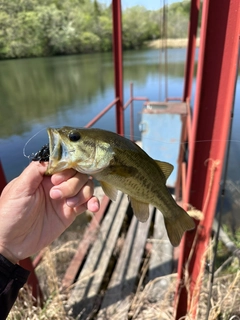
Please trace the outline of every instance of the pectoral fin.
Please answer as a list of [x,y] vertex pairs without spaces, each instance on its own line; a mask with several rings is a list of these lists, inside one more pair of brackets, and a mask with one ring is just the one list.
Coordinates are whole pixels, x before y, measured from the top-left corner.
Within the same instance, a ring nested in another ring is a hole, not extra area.
[[144,203],[137,200],[133,198],[129,197],[133,211],[134,215],[136,216],[139,221],[144,222],[148,219],[149,215],[149,204]]
[[118,190],[111,185],[103,181],[100,181],[100,183],[105,194],[113,201],[115,201],[117,197]]
[[166,162],[155,160],[155,161],[158,165],[163,173],[166,179],[166,181],[172,172],[174,168],[175,167],[171,164]]

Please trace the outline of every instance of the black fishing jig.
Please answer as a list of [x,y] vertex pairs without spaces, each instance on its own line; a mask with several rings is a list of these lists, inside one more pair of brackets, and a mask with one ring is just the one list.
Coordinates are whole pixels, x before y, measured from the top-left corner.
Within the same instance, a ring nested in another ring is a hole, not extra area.
[[42,150],[40,150],[33,155],[32,160],[32,161],[47,162],[49,161],[49,144],[44,145],[41,149]]

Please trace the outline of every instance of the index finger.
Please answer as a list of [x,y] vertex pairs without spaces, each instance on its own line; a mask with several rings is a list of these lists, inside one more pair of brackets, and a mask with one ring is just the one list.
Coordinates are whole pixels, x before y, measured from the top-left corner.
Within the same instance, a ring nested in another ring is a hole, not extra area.
[[[61,184],[61,183],[66,181],[75,176],[78,172],[76,170],[72,169],[67,169],[63,171],[58,173],[53,174],[51,178],[51,182],[55,185],[57,185]],[[87,175],[81,174],[84,176],[86,176]]]

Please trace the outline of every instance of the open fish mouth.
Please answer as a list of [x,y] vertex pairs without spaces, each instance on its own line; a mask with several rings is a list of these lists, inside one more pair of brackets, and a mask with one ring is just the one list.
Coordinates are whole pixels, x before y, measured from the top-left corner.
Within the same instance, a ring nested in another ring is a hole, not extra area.
[[70,164],[69,157],[69,151],[67,147],[56,129],[50,128],[48,128],[47,131],[49,139],[49,163],[47,169],[46,174],[54,174],[54,173],[62,171],[70,167],[69,164]]
[[32,161],[47,162],[51,161],[51,163],[53,159],[58,160],[60,160],[62,152],[62,148],[61,144],[59,140],[59,135],[54,133],[53,130],[55,129],[49,129],[47,130],[49,139],[49,143],[45,144],[39,151],[32,155]]
[[60,160],[62,156],[62,144],[60,140],[60,137],[58,133],[55,129],[48,128],[47,131],[49,139],[49,162]]

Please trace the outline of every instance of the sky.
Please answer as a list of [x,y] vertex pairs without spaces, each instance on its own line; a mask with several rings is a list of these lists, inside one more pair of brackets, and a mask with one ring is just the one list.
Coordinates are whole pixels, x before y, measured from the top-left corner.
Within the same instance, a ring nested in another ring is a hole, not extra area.
[[[145,7],[149,10],[156,10],[162,7],[163,6],[163,2],[165,1],[165,3],[169,5],[170,4],[177,2],[181,2],[180,0],[123,0],[121,1],[122,5],[122,9],[127,9],[125,8],[131,7],[136,5],[140,5]],[[99,2],[105,3],[108,5],[113,1],[111,0],[100,0]]]

